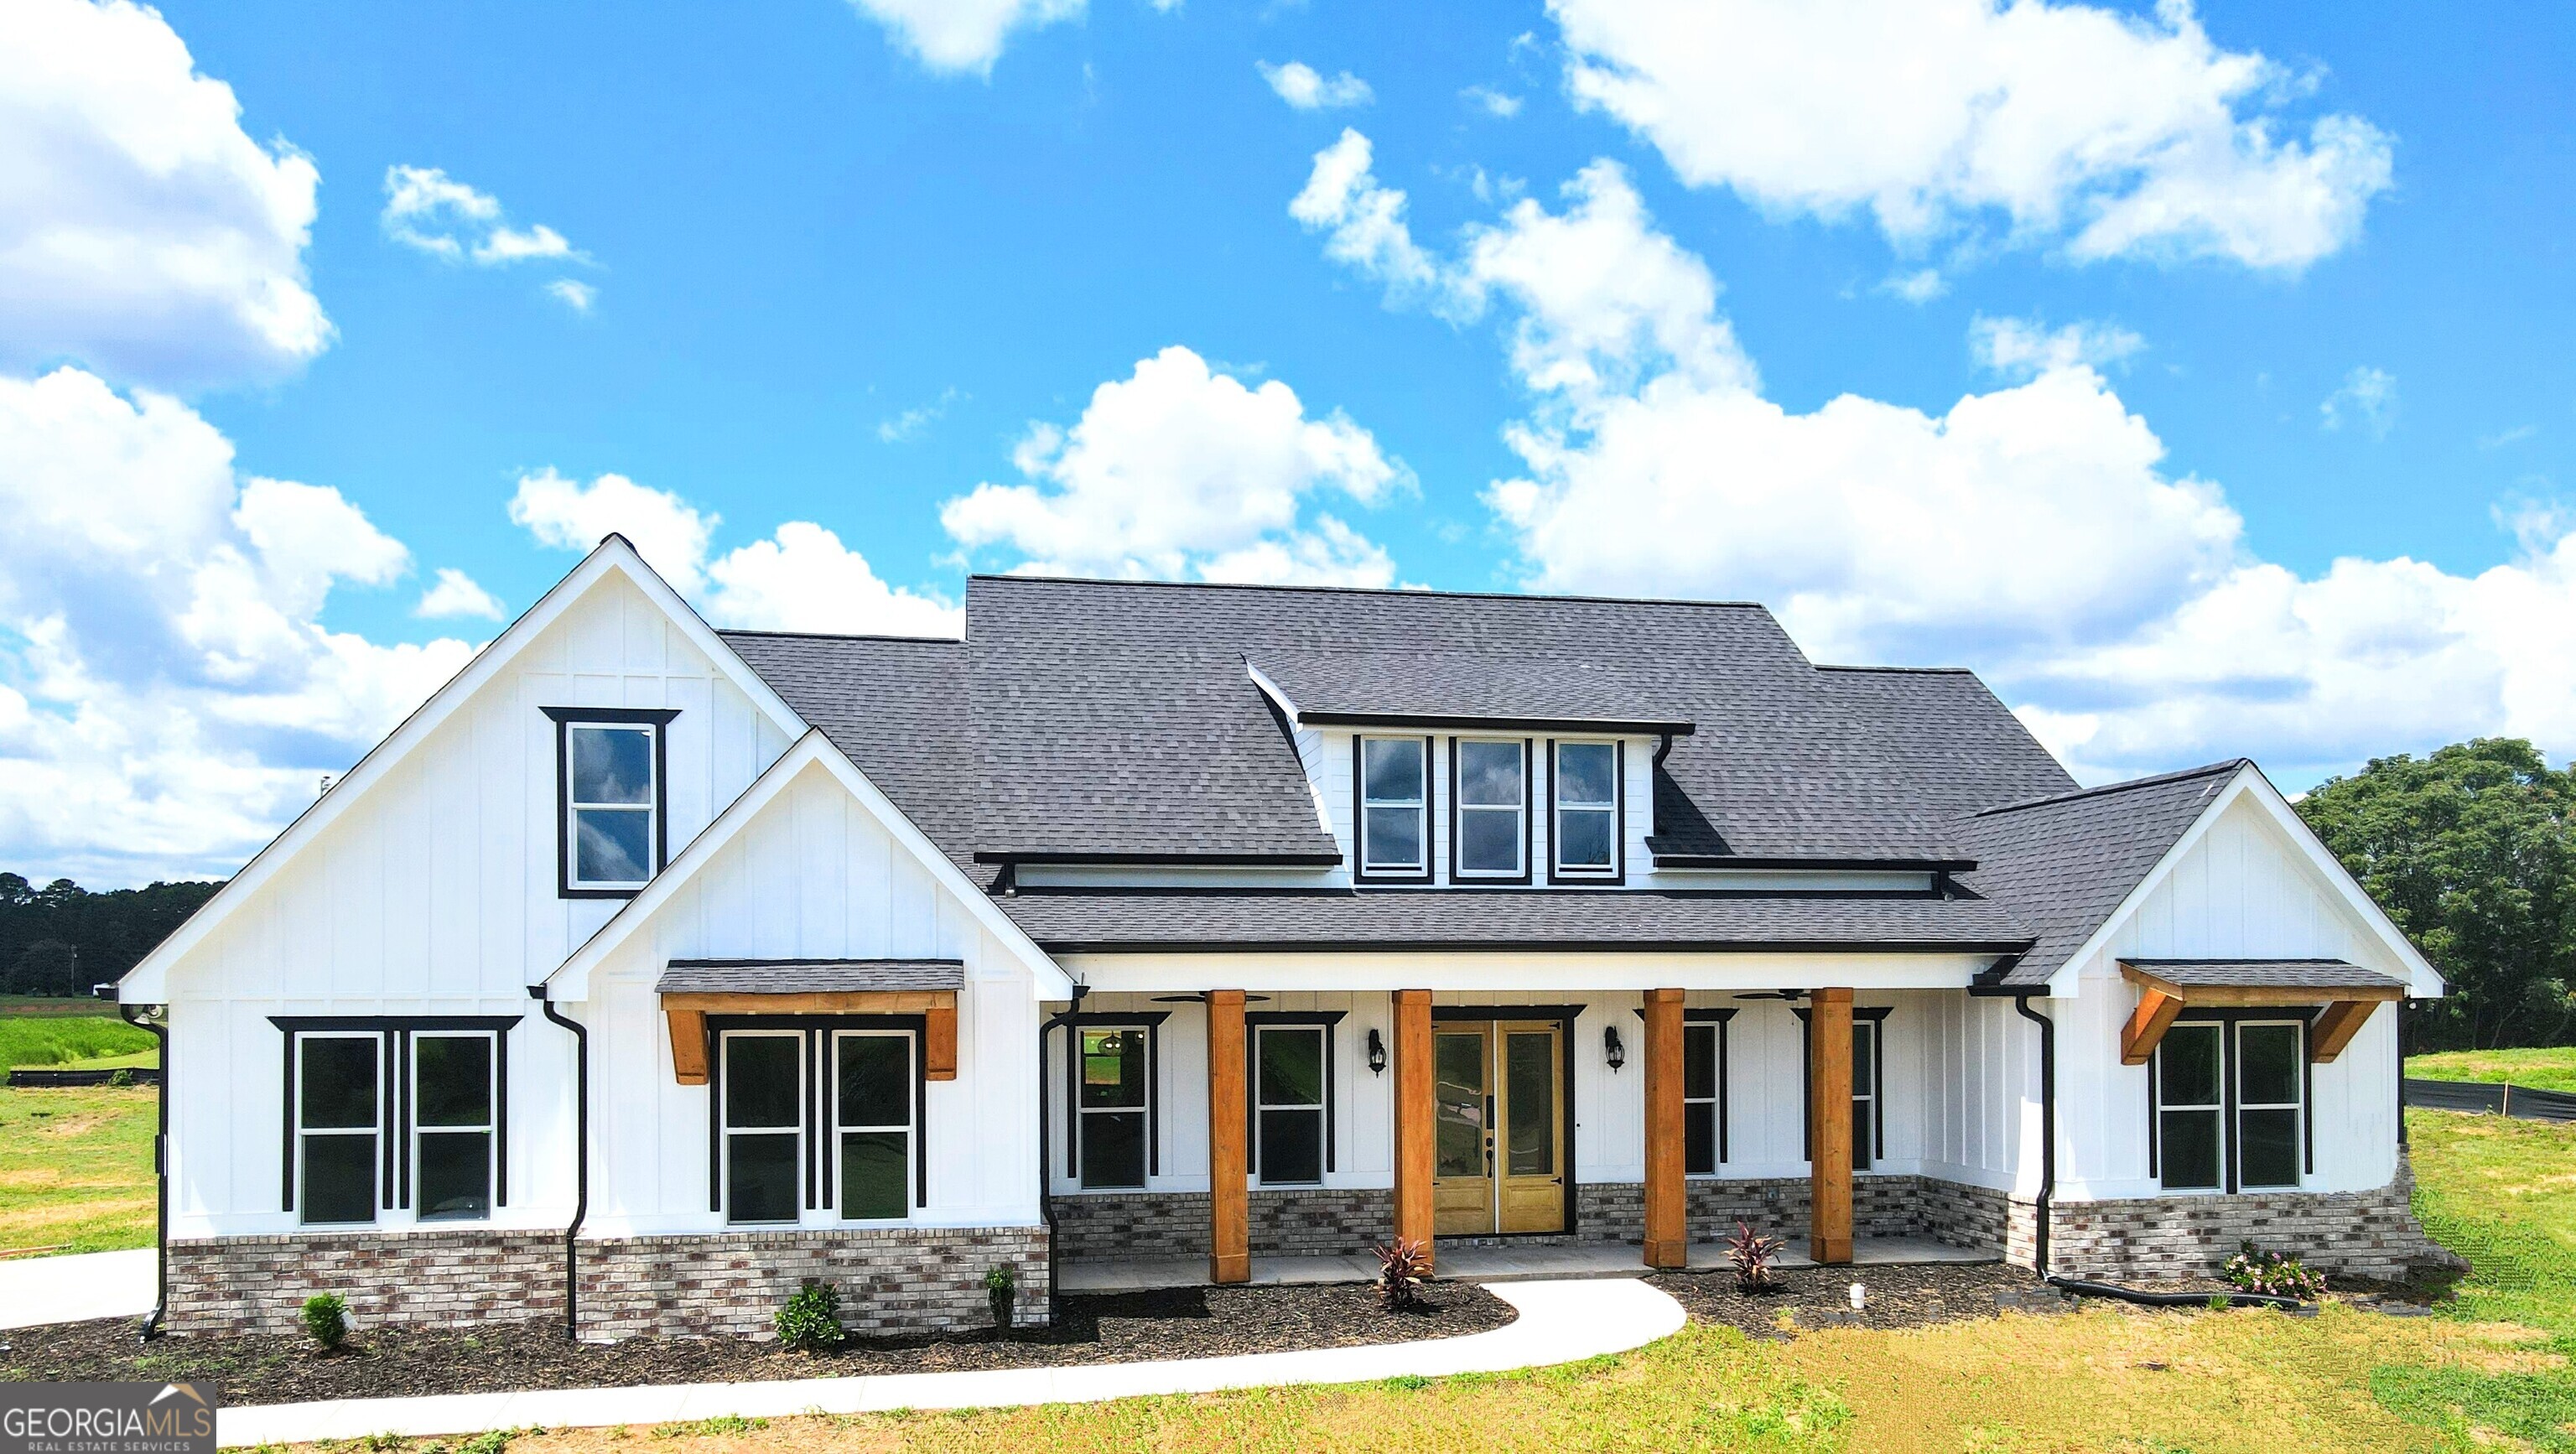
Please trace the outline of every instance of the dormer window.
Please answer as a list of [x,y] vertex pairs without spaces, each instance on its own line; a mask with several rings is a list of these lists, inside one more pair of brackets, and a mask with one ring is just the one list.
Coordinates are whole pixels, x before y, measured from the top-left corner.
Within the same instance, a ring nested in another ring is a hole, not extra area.
[[1619,791],[1621,747],[1617,742],[1553,742],[1551,835],[1553,876],[1560,879],[1614,880],[1619,877],[1620,810]]
[[1358,769],[1360,781],[1359,866],[1361,877],[1426,879],[1429,875],[1428,788],[1428,739],[1416,737],[1365,737],[1358,739]]
[[1526,881],[1528,873],[1528,743],[1523,740],[1467,740],[1454,741],[1455,804],[1453,876],[1460,879]]
[[557,725],[559,803],[561,808],[558,860],[560,894],[564,897],[626,897],[641,889],[664,864],[667,850],[665,732],[676,711],[659,710],[547,708]]

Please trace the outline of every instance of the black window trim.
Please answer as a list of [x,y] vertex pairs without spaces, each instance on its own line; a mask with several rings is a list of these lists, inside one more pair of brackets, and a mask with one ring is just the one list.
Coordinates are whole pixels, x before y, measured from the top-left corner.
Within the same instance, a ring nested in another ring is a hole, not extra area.
[[[1449,818],[1448,876],[1452,883],[1485,886],[1527,886],[1533,883],[1535,853],[1532,842],[1534,757],[1530,738],[1468,733],[1447,738]],[[1518,747],[1521,760],[1521,791],[1519,809],[1520,870],[1515,874],[1502,874],[1461,868],[1461,827],[1466,808],[1459,790],[1461,743],[1508,743]]]
[[[1355,732],[1352,736],[1352,867],[1354,884],[1433,884],[1437,871],[1437,857],[1432,840],[1437,808],[1435,788],[1440,776],[1434,765],[1437,737],[1429,735]],[[1418,741],[1422,754],[1421,780],[1423,800],[1420,812],[1420,868],[1416,870],[1373,870],[1369,867],[1366,817],[1368,809],[1365,774],[1365,744],[1371,740]]]
[[2177,1016],[2176,1024],[2218,1024],[2221,1028],[2221,1086],[2222,1186],[2217,1188],[2165,1188],[2161,1182],[2160,1043],[2147,1065],[2148,1177],[2158,1183],[2157,1195],[2245,1195],[2241,1186],[2237,1086],[2237,1034],[2241,1023],[2295,1024],[2298,1029],[2297,1054],[2300,1066],[2301,1182],[2294,1185],[2257,1187],[2253,1194],[2301,1190],[2315,1173],[2315,1114],[2314,1063],[2309,1054],[2315,1019],[2323,1007],[2294,1005],[2186,1009]]
[[1080,1031],[1086,1028],[1142,1028],[1147,1034],[1145,1117],[1146,1179],[1148,1188],[1159,1175],[1160,1118],[1158,1112],[1160,1066],[1159,1034],[1162,1025],[1169,1017],[1170,1011],[1098,1011],[1051,1017],[1067,1027],[1066,1178],[1074,1184],[1068,1194],[1132,1194],[1142,1188],[1083,1188],[1080,1183],[1080,1152],[1082,1132],[1080,1121],[1081,1058]]
[[931,1156],[926,1102],[926,1057],[923,1052],[927,1015],[710,1015],[705,1017],[710,1072],[707,1098],[709,1211],[728,1217],[728,1224],[750,1228],[785,1228],[803,1223],[797,1222],[731,1223],[725,1204],[724,1152],[723,1053],[725,1031],[797,1031],[807,1091],[800,1099],[801,1174],[804,1182],[804,1210],[830,1210],[834,1172],[827,1159],[833,1150],[822,1128],[828,1125],[818,1067],[828,1064],[829,1040],[834,1030],[908,1030],[914,1037],[914,1211],[927,1207],[927,1175]]
[[[1855,1007],[1851,1010],[1854,1023],[1872,1022],[1871,1052],[1873,1093],[1870,1133],[1870,1166],[1862,1169],[1876,1171],[1885,1157],[1885,1113],[1884,1078],[1885,1022],[1893,1010],[1893,1006]],[[1802,1060],[1801,1097],[1802,1112],[1802,1159],[1813,1162],[1812,1034],[1802,1030],[1800,1037]],[[1793,1007],[1793,1012],[1803,1027],[1811,1023],[1809,1007]]]
[[377,1213],[369,1222],[327,1225],[373,1225],[389,1210],[410,1210],[412,1116],[409,1095],[410,1035],[416,1031],[485,1031],[494,1036],[494,1211],[508,1206],[508,1047],[511,1031],[524,1016],[269,1016],[270,1023],[283,1033],[284,1057],[281,1211],[296,1212],[299,1167],[298,1038],[308,1033],[375,1034],[379,1039],[379,1181]]
[[1716,1165],[1706,1172],[1695,1173],[1685,1169],[1686,1179],[1693,1176],[1712,1178],[1720,1176],[1731,1160],[1730,1131],[1730,1025],[1738,1010],[1734,1007],[1698,1009],[1686,1007],[1683,1015],[1685,1037],[1694,1028],[1705,1026],[1713,1029],[1715,1089],[1714,1105]]
[[556,830],[557,896],[561,899],[630,899],[642,889],[586,887],[574,883],[571,874],[572,843],[569,781],[568,728],[579,725],[606,726],[651,725],[654,729],[654,874],[658,874],[669,862],[667,743],[669,725],[679,714],[679,709],[546,706],[539,708],[555,723]]
[[[1626,881],[1626,819],[1625,746],[1624,738],[1586,737],[1546,738],[1546,755],[1548,774],[1546,851],[1549,885],[1624,885]],[[1556,855],[1559,836],[1559,746],[1603,743],[1613,748],[1613,835],[1611,865],[1607,871],[1579,869],[1568,872],[1561,867]]]
[[1245,1013],[1246,1092],[1245,1097],[1247,1162],[1255,1182],[1263,1185],[1259,1176],[1258,1137],[1258,1031],[1264,1027],[1319,1027],[1323,1033],[1323,1140],[1322,1179],[1316,1182],[1280,1182],[1281,1187],[1315,1187],[1325,1185],[1336,1170],[1336,1046],[1339,1024],[1346,1016],[1347,1010],[1322,1011],[1267,1011]]

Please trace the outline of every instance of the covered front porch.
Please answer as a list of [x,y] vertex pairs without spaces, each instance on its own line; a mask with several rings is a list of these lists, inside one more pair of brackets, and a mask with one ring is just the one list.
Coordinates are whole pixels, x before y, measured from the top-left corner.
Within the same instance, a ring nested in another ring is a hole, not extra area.
[[[1441,1249],[1437,1275],[1447,1281],[1486,1282],[1641,1276],[1657,1270],[1644,1264],[1635,1245],[1593,1242],[1548,1244],[1472,1244]],[[1105,1294],[1212,1285],[1207,1259],[1174,1257],[1085,1259],[1060,1262],[1057,1286],[1065,1294]],[[1380,1272],[1375,1256],[1363,1254],[1251,1255],[1246,1283],[1255,1286],[1348,1284],[1374,1281]],[[2000,1260],[2001,1249],[1963,1248],[1920,1236],[1856,1237],[1848,1264],[1855,1267],[1987,1263]],[[1681,1270],[1712,1273],[1728,1267],[1726,1245],[1718,1242],[1692,1242]],[[1772,1265],[1784,1269],[1816,1266],[1807,1242],[1793,1240]]]

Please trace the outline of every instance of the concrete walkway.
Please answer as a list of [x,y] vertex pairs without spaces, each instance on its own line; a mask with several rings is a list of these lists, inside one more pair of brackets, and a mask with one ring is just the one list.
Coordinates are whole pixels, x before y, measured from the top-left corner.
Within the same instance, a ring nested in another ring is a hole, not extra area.
[[[1443,1279],[1481,1283],[1586,1278],[1632,1278],[1646,1276],[1639,1247],[1617,1241],[1547,1245],[1505,1244],[1441,1247],[1436,1255],[1438,1272]],[[1203,1286],[1208,1282],[1205,1257],[1068,1261],[1059,1268],[1061,1290],[1069,1294],[1109,1293]],[[1251,1261],[1251,1285],[1296,1285],[1370,1282],[1379,1274],[1375,1257],[1360,1255],[1255,1256]],[[1920,1237],[1856,1238],[1852,1265],[1875,1266],[1995,1262],[2001,1259],[1998,1251],[1960,1248]],[[1688,1269],[1709,1272],[1727,1266],[1727,1248],[1722,1242],[1694,1242],[1688,1249]],[[1801,1238],[1783,1250],[1775,1265],[1786,1268],[1812,1266]]]
[[217,1441],[226,1448],[388,1434],[416,1437],[464,1435],[491,1429],[642,1426],[726,1416],[765,1417],[919,1409],[1007,1407],[1282,1385],[1364,1382],[1406,1375],[1437,1376],[1555,1364],[1636,1348],[1682,1329],[1687,1314],[1672,1298],[1638,1280],[1620,1279],[1509,1283],[1493,1290],[1519,1313],[1513,1323],[1486,1333],[1396,1344],[1171,1361],[1074,1365],[1050,1368],[885,1375],[751,1383],[678,1385],[336,1401],[221,1409]]
[[0,1329],[128,1316],[139,1318],[151,1310],[156,1300],[156,1254],[151,1248],[107,1253],[26,1257],[0,1260]]

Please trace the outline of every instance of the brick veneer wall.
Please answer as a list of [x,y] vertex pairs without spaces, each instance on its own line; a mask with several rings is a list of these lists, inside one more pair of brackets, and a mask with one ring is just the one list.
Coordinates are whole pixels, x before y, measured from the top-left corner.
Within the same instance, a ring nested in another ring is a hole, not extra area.
[[[1209,1253],[1210,1195],[1204,1192],[1062,1194],[1051,1201],[1062,1256],[1092,1260],[1201,1256]],[[1393,1234],[1392,1190],[1381,1188],[1310,1188],[1251,1191],[1248,1205],[1251,1251],[1259,1255],[1362,1253]]]
[[[581,1330],[585,1338],[620,1338],[639,1334],[771,1336],[775,1310],[807,1279],[827,1280],[841,1292],[843,1325],[862,1335],[982,1326],[991,1320],[982,1278],[993,1265],[1008,1264],[1017,1272],[1016,1321],[1043,1321],[1049,1312],[1047,1234],[1044,1227],[789,1230],[586,1240],[580,1242]],[[296,1332],[303,1300],[320,1291],[343,1295],[355,1327],[561,1318],[563,1249],[559,1232],[443,1231],[432,1232],[339,1232],[174,1241],[170,1245],[170,1332]]]
[[[2154,1279],[2212,1274],[2249,1239],[2260,1249],[2291,1253],[2326,1271],[2394,1281],[2403,1280],[2414,1263],[2446,1261],[2448,1254],[2429,1240],[2411,1214],[2412,1168],[2402,1156],[2392,1183],[2374,1191],[2346,1193],[2268,1192],[2233,1195],[2191,1194],[2120,1200],[2062,1202],[2051,1206],[2051,1263],[2060,1274]],[[2008,1259],[2027,1265],[2035,1255],[2035,1206],[2017,1197],[2012,1204]]]

